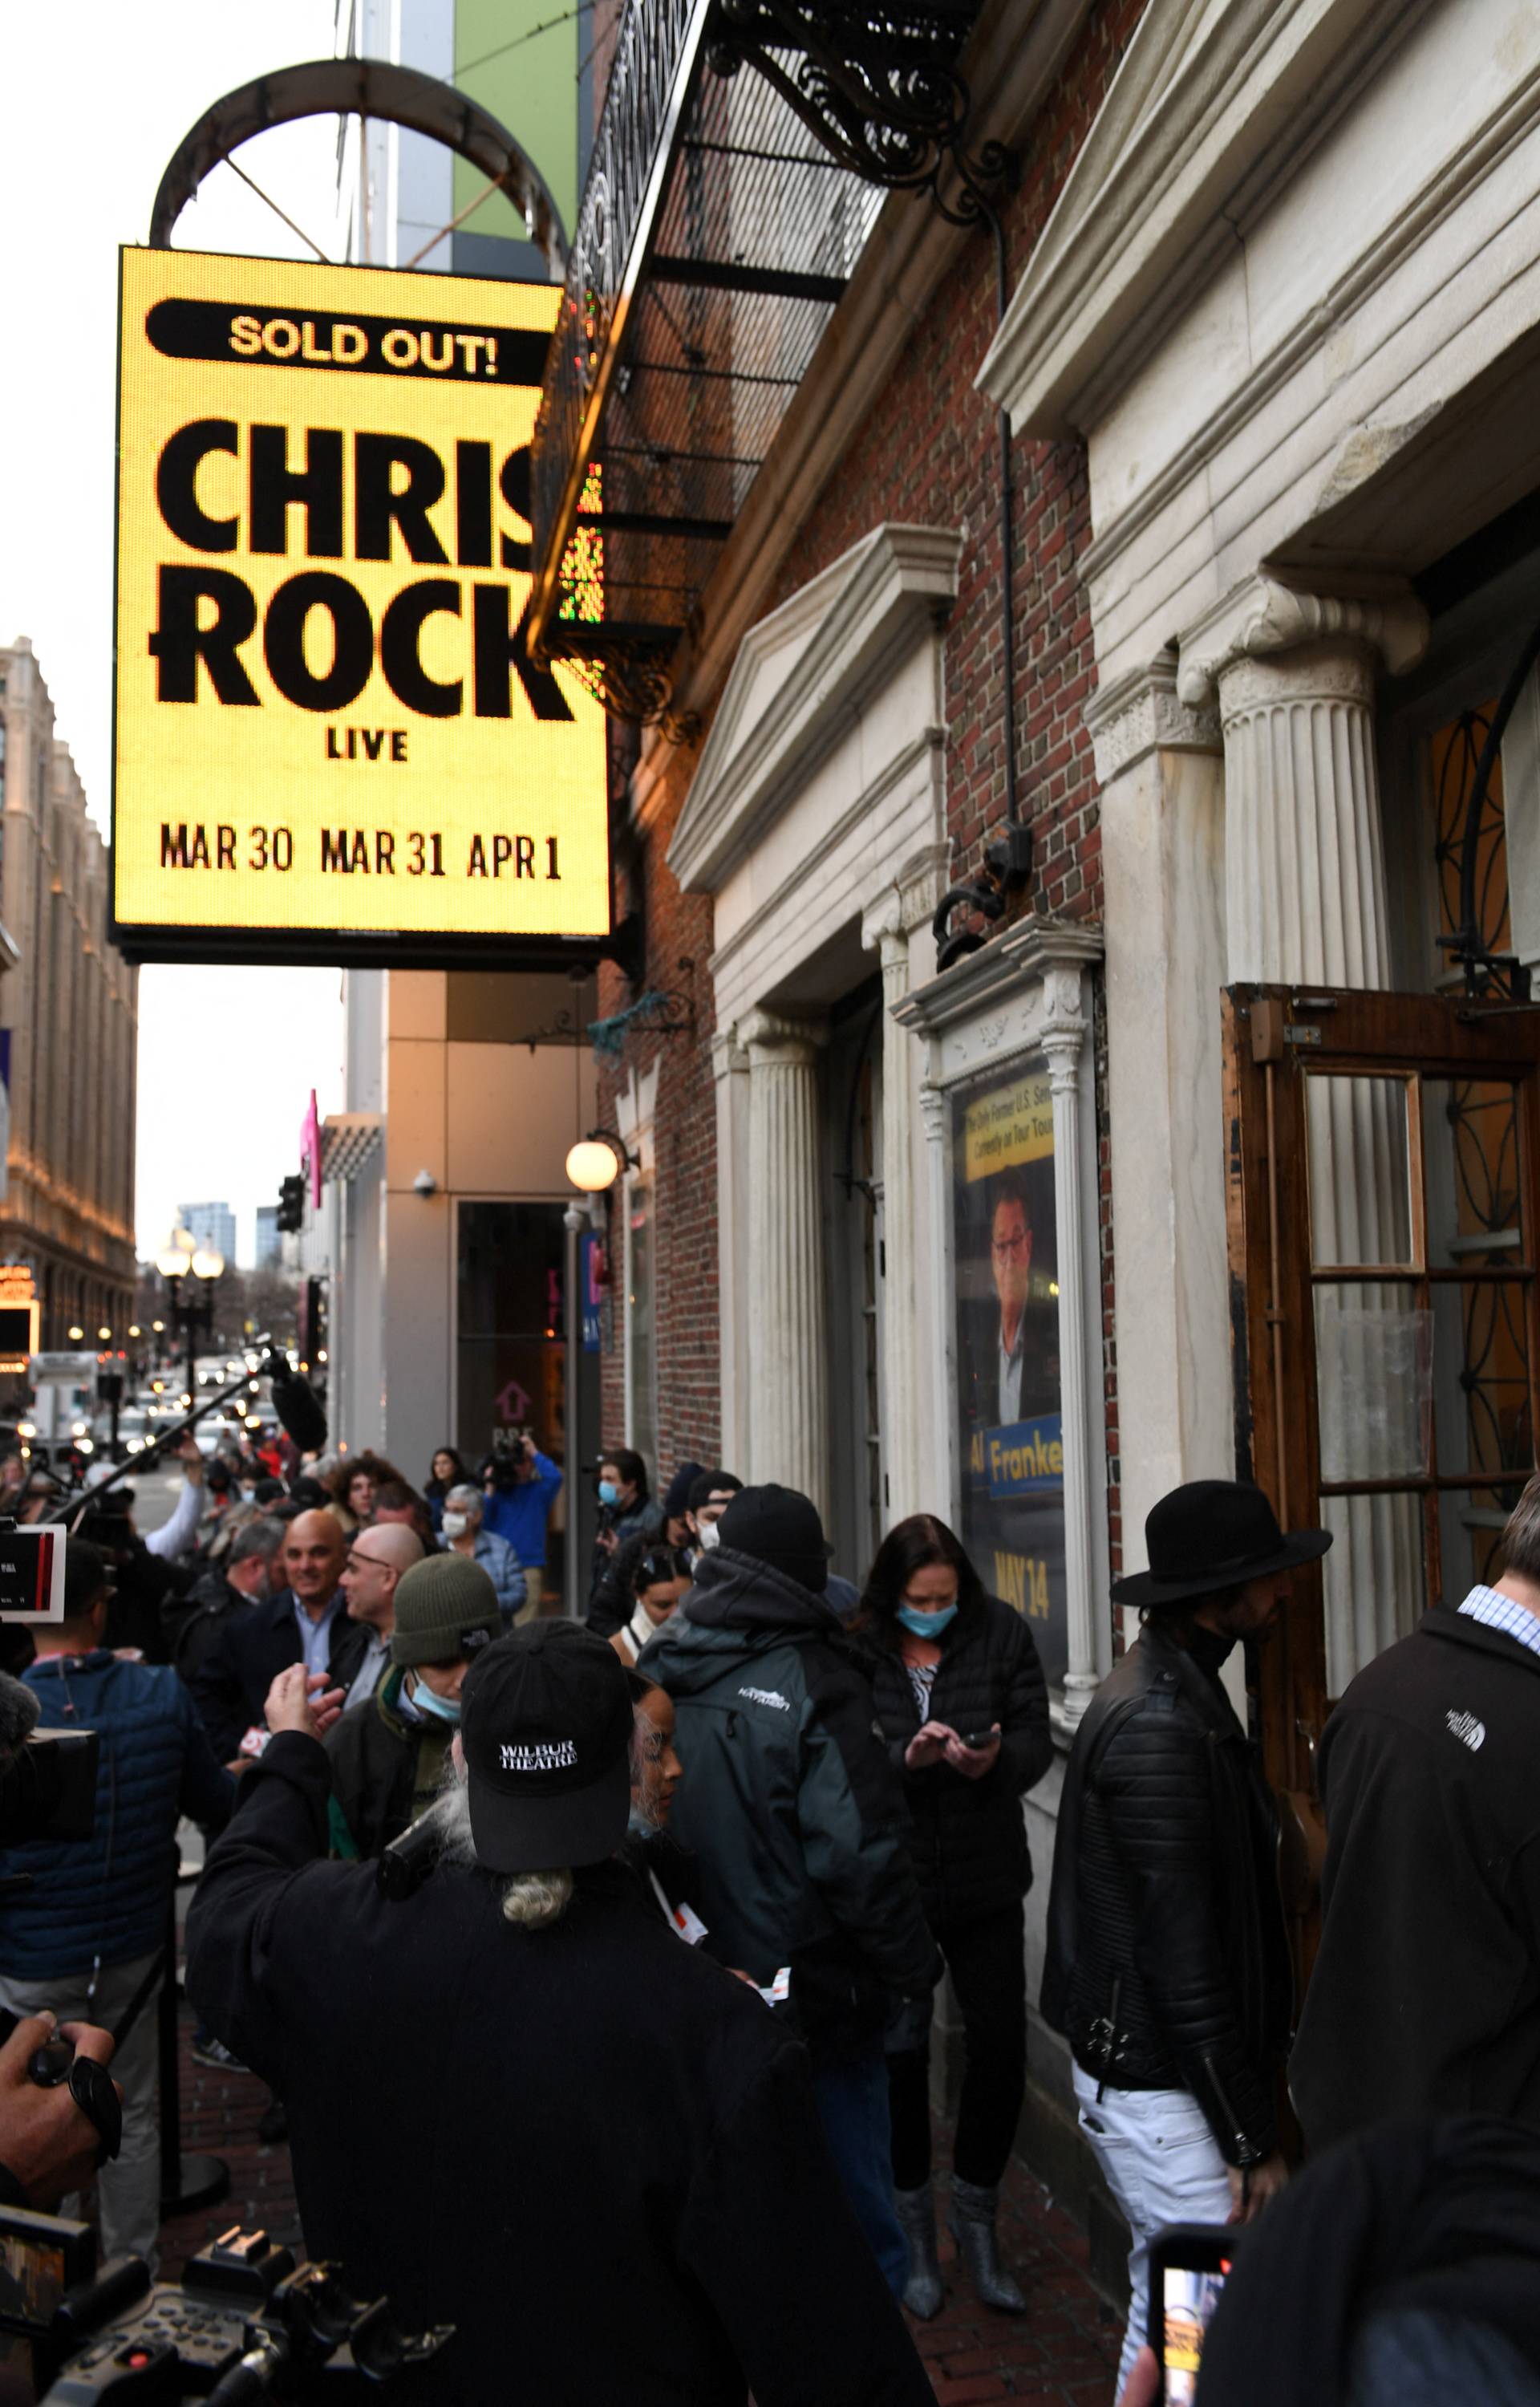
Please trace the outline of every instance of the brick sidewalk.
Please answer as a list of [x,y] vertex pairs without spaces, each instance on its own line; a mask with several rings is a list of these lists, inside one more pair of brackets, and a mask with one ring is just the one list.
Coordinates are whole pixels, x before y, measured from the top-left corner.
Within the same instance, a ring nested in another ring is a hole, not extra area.
[[[939,2400],[953,2407],[1012,2399],[1054,2407],[1110,2407],[1122,2329],[1087,2280],[1087,2246],[1076,2225],[1049,2200],[1019,2164],[1007,2179],[1001,2227],[1006,2254],[1029,2299],[1025,2318],[1009,2317],[978,2305],[966,2282],[954,2282],[954,2251],[944,2232],[941,2252],[948,2296],[942,2313],[931,2325],[913,2327]],[[181,2016],[181,2125],[183,2150],[219,2155],[230,2168],[232,2192],[219,2205],[169,2221],[162,2232],[162,2278],[176,2279],[186,2257],[233,2224],[263,2228],[276,2240],[299,2244],[300,2236],[288,2149],[260,2141],[256,2126],[269,2101],[265,2086],[252,2075],[211,2072],[191,2062],[191,2017]]]

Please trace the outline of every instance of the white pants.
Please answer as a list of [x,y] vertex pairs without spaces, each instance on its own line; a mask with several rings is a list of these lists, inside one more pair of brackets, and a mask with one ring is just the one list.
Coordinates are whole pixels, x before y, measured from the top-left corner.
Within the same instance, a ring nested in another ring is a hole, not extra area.
[[1137,2354],[1148,2338],[1148,2258],[1150,2240],[1164,2227],[1182,2223],[1223,2224],[1230,2219],[1232,2200],[1227,2167],[1199,2106],[1186,2090],[1126,2090],[1106,2086],[1098,2101],[1098,2081],[1076,2063],[1073,2075],[1081,2126],[1134,2237],[1129,2260],[1130,2313],[1113,2398],[1120,2398]]
[[[102,2168],[96,2176],[103,2259],[133,2252],[155,2268],[160,2220],[160,2140],[157,2109],[158,2062],[158,2003],[162,1984],[158,1981],[109,2069],[122,2087],[122,2142],[119,2158]],[[155,1958],[151,1955],[103,1969],[93,2000],[88,1998],[86,1974],[31,1982],[0,1978],[0,2001],[22,2016],[50,2007],[62,2022],[78,2019],[111,2029],[126,2010]]]

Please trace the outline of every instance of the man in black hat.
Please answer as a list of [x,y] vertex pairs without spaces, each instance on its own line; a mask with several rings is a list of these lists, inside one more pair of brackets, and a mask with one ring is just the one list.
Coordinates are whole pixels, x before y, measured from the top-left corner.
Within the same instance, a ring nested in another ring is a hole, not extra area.
[[1262,1491],[1230,1481],[1194,1481],[1169,1493],[1145,1521],[1149,1570],[1115,1583],[1114,1600],[1141,1608],[1142,1635],[1098,1689],[1076,1734],[1061,1799],[1041,2011],[1070,2043],[1081,2126],[1133,2231],[1131,2309],[1118,2384],[1125,2382],[1145,2332],[1148,2242],[1162,2225],[1249,2218],[1284,2181],[1273,2093],[1288,2042],[1293,1990],[1286,1931],[1276,1875],[1277,1821],[1255,1752],[1222,1688],[1220,1670],[1237,1641],[1262,1636],[1289,1598],[1292,1571],[1326,1552],[1330,1532],[1282,1533]]
[[750,2387],[759,2407],[934,2407],[926,2376],[863,2241],[819,2132],[803,2053],[763,2001],[673,1932],[623,1861],[636,1742],[630,1683],[613,1648],[570,1622],[541,1619],[483,1648],[463,1679],[453,1784],[436,1813],[437,1863],[403,1902],[383,1896],[371,1867],[324,1863],[329,1781],[301,1665],[278,1675],[267,1703],[273,1740],[250,1774],[232,1830],[210,1856],[189,1922],[189,1992],[244,2059],[278,2087],[288,2104],[298,2205],[311,2253],[338,2258],[359,2295],[385,2295],[406,2328],[452,2322],[457,2335],[411,2395],[448,2407],[529,2398],[558,2407],[742,2407]]
[[697,1562],[694,1585],[639,1663],[673,1698],[684,1773],[671,1817],[676,1837],[698,1855],[706,1944],[763,1987],[789,1970],[791,2009],[808,2044],[824,2126],[872,2248],[897,2294],[907,2279],[908,2255],[893,2203],[884,2031],[895,1999],[928,2000],[942,1968],[925,1918],[909,1845],[907,1810],[876,1724],[870,1688],[848,1649],[827,1593],[828,1550],[817,1508],[799,1492],[769,1483],[736,1494],[719,1522],[719,1542]]

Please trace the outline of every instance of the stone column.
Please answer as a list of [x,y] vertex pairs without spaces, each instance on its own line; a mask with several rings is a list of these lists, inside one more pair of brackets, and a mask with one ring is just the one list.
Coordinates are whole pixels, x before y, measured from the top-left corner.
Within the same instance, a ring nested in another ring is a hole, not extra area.
[[929,923],[940,897],[946,847],[933,847],[905,868],[897,884],[869,906],[862,919],[862,947],[879,954],[883,983],[883,1016],[881,1162],[883,1239],[882,1438],[887,1493],[885,1527],[921,1511],[937,1509],[936,1463],[917,1405],[920,1376],[920,1283],[914,1130],[917,1084],[913,1040],[890,1016],[911,990],[911,944],[915,929]]
[[[1229,975],[1234,981],[1381,989],[1392,984],[1383,835],[1373,721],[1377,674],[1411,667],[1427,643],[1427,617],[1411,595],[1368,600],[1308,595],[1259,577],[1183,655],[1179,691],[1198,702],[1217,689],[1225,746],[1226,880]],[[1330,1080],[1313,1096],[1308,1131],[1313,1259],[1346,1264],[1407,1260],[1406,1134],[1390,1081]],[[1337,1536],[1325,1568],[1329,1689],[1336,1696],[1362,1664],[1398,1635],[1422,1591],[1419,1506],[1412,1497],[1335,1500],[1322,1514]],[[1373,1323],[1406,1308],[1395,1289],[1345,1290],[1335,1349],[1325,1321],[1317,1353],[1323,1441],[1334,1422],[1349,1446],[1365,1443],[1364,1403],[1394,1403],[1384,1373],[1388,1348]],[[1378,1464],[1365,1457],[1351,1463],[1351,1475],[1372,1475]],[[1416,1395],[1404,1398],[1415,1431]]]
[[719,1343],[721,1411],[719,1462],[733,1471],[753,1460],[753,1384],[749,1350],[749,1162],[748,1055],[734,1028],[719,1030],[711,1042],[716,1110]]
[[925,1141],[925,1175],[930,1239],[923,1280],[916,1281],[916,1303],[923,1287],[927,1292],[928,1316],[934,1335],[930,1388],[932,1422],[939,1440],[931,1468],[933,1481],[942,1500],[943,1515],[950,1510],[950,1499],[961,1497],[956,1393],[956,1298],[951,1283],[951,1200],[947,1143],[950,1104],[945,1090],[928,1080],[921,1086],[919,1100]]
[[820,1025],[756,1009],[739,1028],[747,1049],[750,1102],[748,1332],[754,1403],[749,1477],[801,1489],[828,1516],[828,1341],[826,1295],[821,1090],[817,1060],[825,1033]]
[[1055,1225],[1060,1233],[1058,1313],[1060,1343],[1067,1640],[1063,1714],[1064,1724],[1072,1729],[1084,1713],[1099,1679],[1095,1617],[1100,1602],[1094,1588],[1094,1543],[1087,1446],[1102,1417],[1092,1405],[1092,1375],[1101,1352],[1091,1345],[1085,1306],[1084,1253],[1078,1234],[1096,1218],[1083,1211],[1081,1096],[1082,1058],[1087,1029],[1081,976],[1076,970],[1053,970],[1045,977],[1046,1016],[1042,1037],[1053,1097]]
[[1223,741],[1215,706],[1187,707],[1177,698],[1177,654],[1170,650],[1101,689],[1085,708],[1101,787],[1108,1040],[1107,1090],[1111,1156],[1121,1530],[1124,1570],[1144,1566],[1144,1518],[1159,1497],[1189,1479],[1231,1475],[1234,1461],[1219,993],[1226,978]]

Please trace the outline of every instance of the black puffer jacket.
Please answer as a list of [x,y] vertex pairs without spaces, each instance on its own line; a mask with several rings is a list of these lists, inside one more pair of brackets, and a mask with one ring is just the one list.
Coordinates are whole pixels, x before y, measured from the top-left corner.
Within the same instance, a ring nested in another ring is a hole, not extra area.
[[1079,2064],[1117,2088],[1185,2088],[1196,2099],[1228,2163],[1251,2164],[1278,2147],[1272,2084],[1287,2045],[1292,2005],[1290,1961],[1276,1871],[1276,1816],[1250,1745],[1216,1676],[1229,1647],[1201,1633],[1188,1651],[1152,1625],[1099,1688],[1075,1739],[1061,1801],[1041,2004],[1046,2020],[1067,2036]]
[[640,1667],[673,1697],[683,1776],[671,1815],[671,1833],[699,1858],[699,1910],[720,1958],[767,1986],[781,1967],[790,1967],[792,2011],[819,2069],[879,2047],[893,1996],[927,1997],[942,1969],[925,1919],[908,1847],[902,1798],[874,1722],[872,1694],[826,1600],[766,1563],[720,1545],[702,1558],[692,1588],[642,1656]]
[[1032,1873],[1020,1799],[1048,1770],[1053,1750],[1045,1681],[1030,1629],[1022,1617],[998,1599],[964,1605],[942,1637],[927,1718],[946,1723],[965,1739],[1000,1723],[1003,1742],[995,1768],[980,1781],[971,1781],[944,1762],[915,1773],[904,1768],[904,1753],[922,1724],[916,1695],[891,1626],[877,1632],[870,1665],[878,1718],[903,1782],[913,1825],[912,1849],[927,1920],[937,1931],[1013,1904],[1030,1887]]

